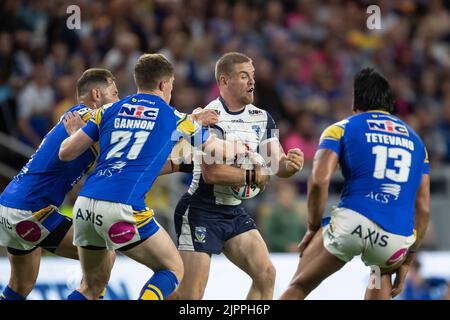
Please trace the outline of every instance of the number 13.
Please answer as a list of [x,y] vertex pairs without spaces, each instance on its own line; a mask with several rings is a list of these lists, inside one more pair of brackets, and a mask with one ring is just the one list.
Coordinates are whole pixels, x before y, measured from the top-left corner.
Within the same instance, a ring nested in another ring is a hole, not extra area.
[[[378,145],[372,148],[372,154],[376,154],[375,167],[373,175],[376,179],[384,179],[385,177],[396,182],[406,182],[408,179],[412,160],[411,153],[403,149],[399,148],[389,148],[385,146]],[[399,170],[391,169],[387,168],[387,159],[395,159],[394,163],[394,167]]]

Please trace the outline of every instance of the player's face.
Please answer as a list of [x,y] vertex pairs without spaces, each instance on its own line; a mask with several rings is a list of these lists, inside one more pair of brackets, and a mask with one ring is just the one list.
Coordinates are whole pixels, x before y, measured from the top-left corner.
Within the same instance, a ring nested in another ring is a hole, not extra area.
[[118,90],[115,83],[112,79],[108,79],[108,85],[105,89],[101,91],[101,105],[102,105],[115,102],[119,100],[118,91]]
[[253,103],[254,98],[255,78],[254,80],[255,70],[251,61],[246,63],[237,64],[234,66],[234,70],[228,82],[228,88],[233,96],[238,97],[241,103],[245,105]]
[[163,100],[168,104],[170,103],[172,90],[173,88],[174,76],[170,77],[172,78],[163,81],[163,85],[162,89],[163,93]]

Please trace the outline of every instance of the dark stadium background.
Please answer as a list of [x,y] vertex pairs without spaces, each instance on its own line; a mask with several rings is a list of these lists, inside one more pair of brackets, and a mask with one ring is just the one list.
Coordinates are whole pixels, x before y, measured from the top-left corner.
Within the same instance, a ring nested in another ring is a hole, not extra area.
[[[395,112],[419,133],[427,146],[432,170],[432,220],[424,245],[426,251],[450,251],[449,213],[450,193],[450,1],[440,0],[357,1],[334,0],[240,1],[173,0],[49,1],[1,0],[0,5],[0,191],[28,160],[43,136],[59,119],[62,113],[75,103],[75,81],[87,67],[106,67],[114,73],[121,98],[134,92],[132,73],[134,63],[140,54],[146,52],[162,52],[176,67],[176,78],[171,104],[181,111],[189,112],[217,97],[218,90],[214,80],[214,63],[224,53],[230,51],[244,52],[252,58],[256,69],[255,105],[268,110],[277,122],[284,148],[300,147],[305,153],[306,169],[288,182],[274,180],[265,192],[247,204],[272,252],[295,252],[296,245],[305,230],[306,202],[306,180],[320,133],[325,127],[351,114],[351,94],[352,76],[362,67],[373,66],[388,78],[396,95]],[[173,234],[172,214],[174,206],[189,182],[189,176],[176,174],[169,177],[160,178],[149,196],[149,204],[157,213],[159,221]],[[369,16],[365,9],[374,3],[381,9],[381,30],[369,30],[366,23]],[[81,24],[79,29],[70,30],[66,23],[71,14],[66,11],[70,5],[80,6]],[[330,206],[336,203],[342,184],[341,175],[336,175],[330,190]],[[69,214],[78,190],[74,190],[66,199],[63,210]],[[7,252],[1,247],[0,255],[5,256]]]

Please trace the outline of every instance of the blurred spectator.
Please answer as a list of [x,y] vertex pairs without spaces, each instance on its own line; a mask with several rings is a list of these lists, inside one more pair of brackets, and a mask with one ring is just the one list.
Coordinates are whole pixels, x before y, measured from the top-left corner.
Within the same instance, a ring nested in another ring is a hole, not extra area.
[[312,164],[313,159],[319,142],[319,135],[316,129],[315,121],[314,117],[312,113],[308,111],[304,111],[299,113],[296,118],[294,127],[282,140],[282,145],[285,151],[294,148],[300,148],[303,152],[306,165],[307,164]]
[[54,89],[50,86],[50,81],[47,69],[44,64],[35,64],[31,81],[18,93],[18,124],[25,141],[36,148],[38,147],[42,139],[51,127],[52,123],[52,109],[55,99]]
[[59,121],[61,116],[71,107],[77,103],[75,90],[76,82],[74,76],[67,75],[59,77],[57,84],[57,91],[56,89],[57,97],[57,102],[54,107],[52,117],[53,115],[53,124],[55,124]]
[[424,278],[421,273],[421,266],[420,262],[416,259],[411,265],[405,283],[404,291],[403,291],[399,299],[408,300],[438,300],[447,299],[448,291],[448,285],[446,279],[442,278],[435,277],[429,278]]
[[264,237],[270,252],[296,252],[298,244],[306,232],[305,213],[305,208],[301,209],[301,205],[297,201],[296,197],[297,193],[295,185],[286,180],[276,180],[276,202],[262,222],[262,228]]
[[442,113],[440,121],[439,128],[444,138],[445,143],[446,147],[446,153],[444,157],[445,162],[450,163],[450,94],[448,94],[444,102],[443,103]]
[[[139,42],[137,36],[130,32],[126,32],[117,34],[115,41],[115,46],[110,49],[106,54],[103,61],[104,67],[111,70],[115,74],[118,79],[118,83],[117,84],[122,97],[132,94],[135,90],[133,76],[134,66],[141,53],[139,50]],[[94,64],[89,66],[91,67],[96,65]]]

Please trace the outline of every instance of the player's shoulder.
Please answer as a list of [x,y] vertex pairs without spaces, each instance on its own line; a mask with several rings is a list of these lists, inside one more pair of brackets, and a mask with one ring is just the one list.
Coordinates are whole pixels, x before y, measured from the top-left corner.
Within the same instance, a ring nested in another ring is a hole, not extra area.
[[85,105],[81,104],[78,104],[71,107],[66,111],[64,113],[61,117],[60,120],[61,120],[70,112],[74,113],[78,113],[83,120],[85,122],[89,121],[89,119],[93,116],[94,112],[94,110]]
[[219,111],[225,110],[222,103],[219,98],[217,98],[211,101],[206,105],[204,109],[206,109],[215,110],[221,112]]
[[321,136],[320,139],[327,139],[340,140],[344,134],[347,126],[350,122],[352,120],[352,116],[349,117],[344,119],[336,122],[326,127]]

